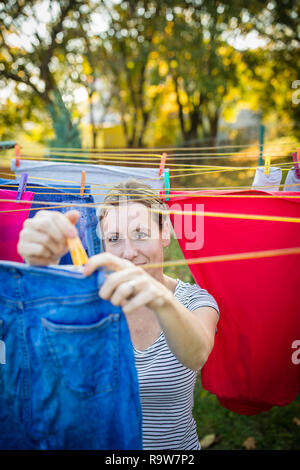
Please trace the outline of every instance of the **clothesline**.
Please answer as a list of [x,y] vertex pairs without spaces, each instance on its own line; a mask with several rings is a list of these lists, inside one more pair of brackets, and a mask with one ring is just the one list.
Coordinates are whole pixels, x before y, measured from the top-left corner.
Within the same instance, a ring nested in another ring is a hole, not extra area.
[[[220,167],[208,166],[208,168],[204,168],[202,171],[196,171],[192,173],[187,173],[175,174],[177,175],[172,174],[168,177],[171,179],[189,176],[193,176],[216,173],[229,172],[242,171],[247,170],[254,171],[258,167]],[[140,181],[155,181],[162,180],[162,177],[150,178],[139,178]],[[172,171],[184,171],[185,169],[178,170],[174,169],[169,170]],[[287,171],[290,169],[282,167],[282,171]],[[287,165],[291,166],[292,163],[284,163],[281,165]],[[66,180],[58,180],[56,181],[71,182]],[[189,167],[186,171],[193,171]],[[210,168],[218,168],[212,170]],[[48,178],[42,178],[46,180]],[[78,180],[76,183],[78,184]],[[33,178],[33,176],[30,177]]]
[[[213,190],[211,189],[217,190],[221,189],[228,190],[241,190],[254,189],[254,186],[225,186],[221,187],[204,187],[194,188],[196,187],[188,188],[185,187],[181,188],[174,188],[174,190],[180,190],[180,189],[184,190],[188,189],[197,190],[195,189],[204,190]],[[78,180],[69,180],[59,179],[40,177],[30,176],[31,179],[33,179],[45,181],[49,181],[59,183],[70,183],[78,186],[81,182]],[[266,189],[282,187],[295,186],[299,183],[295,183],[290,185],[283,184],[269,185],[259,186],[255,186],[255,189]],[[108,184],[92,183],[92,186],[98,189],[104,189],[107,191],[115,187]],[[141,181],[153,181],[162,180],[162,178],[137,178]],[[5,176],[11,178],[12,174],[4,172],[0,172],[0,175]],[[212,173],[207,171],[205,174]],[[226,170],[218,170],[221,171],[228,171]],[[183,176],[189,176],[188,174]],[[89,185],[88,181],[86,185]],[[204,174],[203,172],[199,174]],[[178,177],[179,175],[175,175]]]
[[[100,157],[114,160],[120,157],[126,158],[130,157],[136,159],[144,158],[145,160],[154,159],[161,159],[162,154],[140,153],[133,153],[115,152],[113,155],[105,152],[94,154],[87,153],[69,152],[55,151],[57,152],[49,152],[41,154],[41,152],[29,152],[30,156],[26,152],[22,152],[22,157],[33,158],[38,157],[43,158],[47,158],[47,155],[54,157],[60,156],[65,157],[87,157],[96,160]],[[250,149],[244,153],[238,152],[227,152],[201,153],[197,152],[187,153],[183,152],[179,153],[167,153],[167,157],[171,159],[177,159],[177,157],[189,158],[192,157],[219,157],[230,158],[234,156],[243,158],[246,157],[258,158],[258,154],[253,155],[254,149]],[[283,153],[279,153],[277,149],[265,149],[265,153],[272,155],[273,157],[286,156],[287,149]],[[9,154],[5,156],[9,159]],[[290,148],[294,150],[294,147]]]
[[[231,195],[227,194],[223,195],[201,194],[201,197],[208,197],[231,198],[276,198],[280,197],[289,198],[300,198],[300,195],[293,195],[291,196],[282,191],[282,195],[255,195],[257,194],[249,195]],[[188,191],[192,191],[213,190],[210,188],[188,188],[184,187],[182,188],[174,188],[175,191],[181,191],[189,192],[189,197],[196,197],[200,194],[190,192]],[[78,195],[78,192],[67,192],[65,191],[75,189],[71,186],[67,187],[61,187],[60,185],[59,190],[63,190],[65,195]],[[101,195],[106,196],[108,192],[97,192],[93,191],[84,194],[84,196],[97,196]],[[19,185],[17,184],[0,184],[0,189],[4,187],[7,189],[13,188],[17,189]],[[57,195],[57,187],[46,186],[43,185],[44,188],[52,189],[56,189],[56,192],[43,192],[44,195]],[[35,186],[27,183],[27,190],[39,189],[42,186]],[[139,192],[135,194],[122,192],[122,196],[140,196]],[[287,185],[279,185],[282,186],[300,186],[300,182]],[[167,197],[172,198],[177,197],[182,195],[175,194],[171,194]],[[254,187],[250,187],[253,190],[257,190],[258,187]],[[145,197],[143,200],[148,199],[152,199]],[[266,186],[262,186],[261,188],[266,188]],[[273,187],[278,185],[268,186]],[[228,187],[224,188],[228,190]],[[99,201],[98,204],[102,204]],[[214,190],[218,188],[213,188]],[[165,196],[160,196],[163,198]]]
[[219,262],[260,258],[269,257],[281,256],[295,254],[300,254],[300,247],[293,248],[286,248],[274,250],[266,250],[251,252],[232,254],[221,255],[205,257],[176,260],[165,261],[160,263],[152,263],[144,264],[143,268],[147,269],[151,269],[155,268],[164,267],[180,266],[190,264],[198,264]]
[[[151,151],[164,152],[182,150],[190,151],[199,150],[207,150],[223,148],[247,148],[256,146],[259,147],[262,145],[258,143],[254,144],[243,144],[219,145],[204,147],[188,147],[183,146],[181,147],[165,147],[139,148],[114,148],[116,149],[96,148],[97,149],[87,147],[79,148],[65,148],[63,147],[47,148],[47,151],[71,151],[82,152],[80,151],[95,152],[124,152],[128,151],[133,152],[139,152],[141,151],[146,152]],[[300,146],[300,142],[283,142],[269,143],[265,142],[263,146],[293,146],[295,147]],[[25,148],[34,148],[29,145]]]
[[[201,211],[194,211],[166,210],[157,209],[149,208],[149,212],[158,213],[166,215],[174,214],[181,215],[199,215],[208,217],[227,218],[235,218],[247,220],[256,220],[271,221],[295,223],[300,223],[300,218],[291,217],[287,217],[250,214],[230,213],[215,212]],[[63,203],[38,201],[34,201],[34,204],[43,206],[47,207],[41,207],[45,210],[47,209],[62,208],[75,208],[79,205],[75,203]],[[27,208],[15,209],[0,211],[0,213],[10,213],[28,211],[37,210],[41,210],[33,208],[25,209]],[[92,203],[80,203],[80,207],[96,207],[100,205],[99,203],[96,202]],[[16,199],[0,199],[0,202],[16,202]],[[32,201],[23,200],[19,202],[32,205]]]
[[[168,162],[167,167],[172,171],[189,171],[193,169],[214,169],[243,170],[248,169],[253,170],[257,168],[257,165],[253,166],[241,166],[237,167],[233,166],[208,165],[194,164],[188,164],[172,163]],[[74,163],[94,164],[96,162],[88,162],[84,160],[80,162],[77,160],[70,159],[60,160],[53,160],[39,159],[33,161],[42,161],[45,163]],[[124,165],[124,163],[133,165],[143,167],[144,165],[154,167],[153,163],[135,161],[123,161],[119,160],[119,161],[113,163],[119,163]],[[281,167],[285,170],[284,166],[289,167],[294,164],[291,160],[290,162],[280,162],[273,164],[272,162],[269,167]],[[26,161],[27,159],[22,157],[22,160]],[[97,162],[105,162],[104,160],[100,160]]]
[[[161,155],[155,162],[152,159],[149,163],[147,158],[137,157],[136,159],[126,160],[125,158],[121,160],[115,160],[123,156],[121,155],[115,159],[109,158],[99,158],[95,159],[77,158],[47,158],[38,156],[32,157],[22,155],[21,159],[25,161],[39,161],[51,163],[78,163],[89,164],[106,163],[112,161],[112,163],[119,163],[124,165],[124,163],[132,165],[139,165],[137,166],[145,165],[152,166],[159,165],[161,159]],[[168,161],[167,167],[192,167],[197,168],[202,167],[215,166],[213,165],[190,164],[186,163],[172,163]],[[289,162],[276,162],[275,166],[284,165],[290,165],[294,163],[291,161]],[[272,156],[269,152],[268,154],[271,158],[271,159],[284,157],[289,158],[287,155],[280,155]],[[258,155],[252,156],[254,155],[248,156],[243,155],[242,158],[253,158],[258,159]],[[11,160],[15,160],[15,156],[5,156],[6,158]],[[224,157],[209,157],[208,160],[215,159],[221,159]],[[170,156],[169,160],[177,160],[177,158],[173,158]],[[191,159],[190,155],[183,158],[186,159]],[[235,158],[240,158],[237,156],[232,156]],[[196,159],[199,160],[198,156]]]

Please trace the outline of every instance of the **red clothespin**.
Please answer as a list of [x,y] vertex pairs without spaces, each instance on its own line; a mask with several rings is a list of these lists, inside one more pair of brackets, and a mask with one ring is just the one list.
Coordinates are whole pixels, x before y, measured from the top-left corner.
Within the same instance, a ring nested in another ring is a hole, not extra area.
[[164,169],[167,156],[167,153],[163,153],[161,159],[159,172],[158,176],[160,177],[161,176]]
[[22,197],[23,193],[26,189],[27,184],[28,174],[26,173],[22,173],[20,179],[18,188],[17,192],[16,201],[20,201]]
[[81,183],[80,196],[84,196],[85,188],[86,173],[87,172],[83,170],[81,173]]
[[297,152],[292,153],[292,155],[294,163],[295,172],[297,179],[300,179],[300,148],[297,148]]
[[20,147],[17,143],[14,148],[15,148],[15,153],[16,163],[16,167],[19,167],[20,165]]

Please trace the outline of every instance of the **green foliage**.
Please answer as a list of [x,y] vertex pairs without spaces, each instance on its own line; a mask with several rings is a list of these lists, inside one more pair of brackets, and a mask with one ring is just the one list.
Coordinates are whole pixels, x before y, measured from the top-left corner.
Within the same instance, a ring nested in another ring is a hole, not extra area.
[[[182,266],[172,266],[164,268],[164,273],[169,276],[174,278],[178,278],[185,282],[195,283],[194,282],[192,275],[188,265]],[[172,238],[169,247],[165,250],[164,257],[164,261],[184,259],[181,249],[178,242],[176,238]]]
[[[54,121],[54,130],[58,133],[56,140],[64,147],[68,147],[71,142],[80,147],[80,139],[76,127],[72,129],[73,125],[67,110],[63,110],[63,103],[57,103],[57,98],[60,94],[58,84],[60,68],[53,68],[53,63],[57,62],[61,49],[65,49],[67,43],[64,39],[67,21],[81,4],[80,0],[67,0],[60,2],[42,3],[36,0],[31,0],[27,2],[0,2],[0,57],[1,61],[0,78],[7,84],[14,82],[17,87],[17,93],[26,96],[29,101],[25,109],[28,109],[37,98],[58,122]],[[28,28],[28,19],[30,17],[31,33],[23,34]],[[65,127],[62,131],[64,118],[66,122]],[[44,16],[48,19],[44,22]]]
[[[0,78],[3,86],[15,83],[19,100],[29,109],[32,104],[50,111],[58,145],[80,147],[80,138],[72,112],[67,103],[76,87],[83,86],[87,89],[90,101],[96,95],[105,112],[112,111],[119,115],[128,147],[140,147],[158,142],[161,146],[165,137],[167,144],[178,142],[178,131],[182,132],[180,140],[185,143],[202,138],[209,146],[215,143],[220,118],[236,109],[239,102],[261,113],[264,122],[274,113],[287,124],[293,134],[299,135],[300,106],[292,103],[292,83],[299,79],[299,22],[300,10],[299,1],[293,0],[263,2],[258,0],[252,2],[219,0],[170,0],[145,2],[144,0],[115,2],[107,0],[86,1],[82,0],[47,1],[31,0],[27,2],[0,2]],[[254,50],[244,49],[238,43],[250,33],[265,41],[265,45]],[[69,114],[64,109],[60,115],[54,110],[58,107],[53,96],[58,93],[63,99]],[[25,118],[22,111],[16,118],[16,127],[22,116],[23,123]],[[101,82],[102,89],[97,91],[94,86],[97,80]],[[11,113],[3,106],[9,122]],[[170,115],[175,125],[169,126]]]
[[81,148],[81,141],[78,126],[72,123],[70,113],[66,107],[59,93],[55,91],[53,102],[48,105],[48,111],[51,116],[53,121],[53,125],[55,132],[55,138],[49,141],[49,147],[54,148]]

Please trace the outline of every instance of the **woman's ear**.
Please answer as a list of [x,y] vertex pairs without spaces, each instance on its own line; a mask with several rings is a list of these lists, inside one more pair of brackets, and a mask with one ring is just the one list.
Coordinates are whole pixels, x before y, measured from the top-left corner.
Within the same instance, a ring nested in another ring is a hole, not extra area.
[[171,233],[170,228],[169,221],[167,218],[163,221],[162,228],[162,244],[163,248],[167,248],[169,245],[171,241]]

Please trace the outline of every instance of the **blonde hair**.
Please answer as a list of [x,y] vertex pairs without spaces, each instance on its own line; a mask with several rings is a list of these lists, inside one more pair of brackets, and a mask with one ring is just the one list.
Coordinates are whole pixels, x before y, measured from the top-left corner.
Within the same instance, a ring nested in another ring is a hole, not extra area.
[[[104,199],[103,205],[100,209],[99,219],[100,225],[107,213],[109,206],[117,206],[123,203],[134,202],[142,204],[149,208],[161,211],[166,211],[167,207],[156,192],[150,186],[135,178],[129,178],[113,186],[111,190],[107,194]],[[152,212],[159,226],[160,230],[162,229],[163,223],[167,216],[159,212]]]

